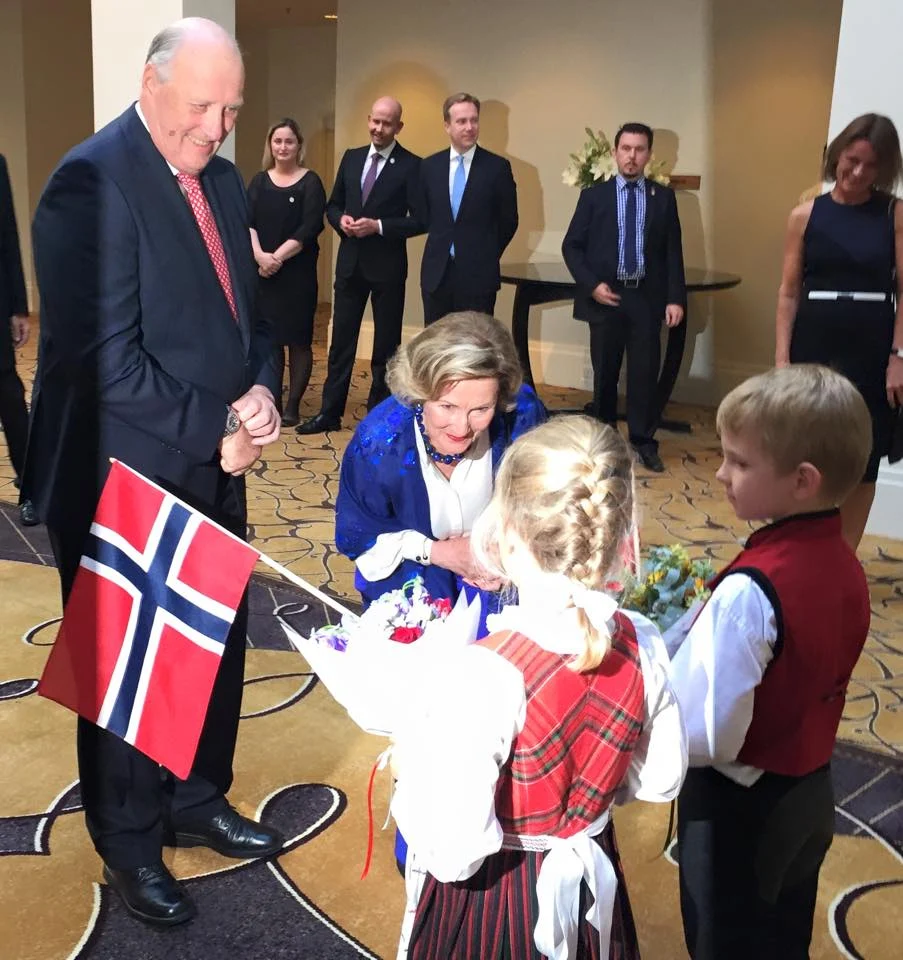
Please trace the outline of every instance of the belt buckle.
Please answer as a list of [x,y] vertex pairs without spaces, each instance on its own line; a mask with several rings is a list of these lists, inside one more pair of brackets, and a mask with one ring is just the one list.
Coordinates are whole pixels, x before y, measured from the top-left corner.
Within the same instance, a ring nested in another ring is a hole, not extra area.
[[628,289],[636,289],[640,286],[641,278],[639,277],[633,277],[631,278],[625,278],[622,282],[623,286]]

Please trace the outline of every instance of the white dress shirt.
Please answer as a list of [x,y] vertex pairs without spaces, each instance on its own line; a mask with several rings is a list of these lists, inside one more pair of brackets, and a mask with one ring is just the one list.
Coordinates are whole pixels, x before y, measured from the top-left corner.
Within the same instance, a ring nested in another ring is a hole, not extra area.
[[464,160],[463,167],[464,165],[465,186],[469,175],[470,169],[477,146],[476,144],[464,153],[460,154],[451,146],[449,153],[449,199],[452,195],[454,179],[458,166],[458,158],[463,156]]
[[752,720],[755,692],[773,655],[778,633],[774,608],[762,589],[746,574],[736,573],[728,576],[719,584],[693,623],[673,657],[671,665],[671,683],[681,705],[688,732],[690,767],[711,766],[740,785],[751,786],[761,775],[761,769],[736,762]]
[[[449,479],[442,475],[436,464],[427,453],[419,430],[415,424],[414,428],[419,462],[428,497],[432,535],[434,539],[441,540],[471,532],[476,520],[488,504],[492,493],[492,453],[488,431],[481,433],[463,459],[456,465]],[[406,559],[414,559],[422,554],[424,534],[414,529],[379,535],[374,545],[356,558],[355,564],[363,576],[370,581],[385,579]]]

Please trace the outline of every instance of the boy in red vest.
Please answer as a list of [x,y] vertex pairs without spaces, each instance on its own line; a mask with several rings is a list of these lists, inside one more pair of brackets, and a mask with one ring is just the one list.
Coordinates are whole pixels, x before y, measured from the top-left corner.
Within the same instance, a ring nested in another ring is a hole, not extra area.
[[737,558],[713,581],[713,592],[672,660],[672,682],[688,726],[690,768],[678,802],[681,909],[687,947],[694,960],[808,958],[819,872],[833,835],[833,795],[829,765],[849,680],[869,631],[870,603],[863,569],[842,534],[839,506],[862,478],[873,440],[866,404],[850,381],[823,366],[796,365],[755,376],[732,391],[719,406],[717,422],[724,458],[717,474],[739,519],[773,521],[754,532]]

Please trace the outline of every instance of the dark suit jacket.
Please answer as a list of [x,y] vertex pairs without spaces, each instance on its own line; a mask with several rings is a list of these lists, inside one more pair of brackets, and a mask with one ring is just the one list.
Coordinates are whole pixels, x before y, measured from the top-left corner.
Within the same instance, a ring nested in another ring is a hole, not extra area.
[[454,243],[458,276],[474,293],[491,293],[500,287],[499,260],[515,233],[518,225],[516,187],[509,160],[477,146],[472,162],[457,219],[452,218],[449,184],[449,148],[423,159],[417,205],[417,216],[428,233],[421,266],[421,288],[429,293],[437,290],[446,268],[450,247]]
[[[616,180],[612,178],[581,191],[576,208],[562,245],[564,260],[575,281],[574,318],[589,321],[601,319],[612,309],[593,301],[592,292],[601,282],[616,284],[618,261],[618,233]],[[686,306],[686,292],[680,228],[675,195],[671,188],[646,180],[646,209],[644,239],[645,277],[639,288],[657,311],[660,307],[663,317],[665,306],[670,303]]]
[[44,189],[33,222],[35,264],[41,299],[39,356],[23,490],[49,525],[68,530],[89,523],[112,456],[116,457],[215,516],[226,493],[244,517],[244,482],[222,474],[217,449],[224,430],[227,406],[257,381],[276,387],[267,359],[271,351],[267,327],[253,313],[257,275],[250,244],[246,198],[242,181],[231,162],[213,157],[201,178],[218,225],[228,262],[240,320],[233,318],[193,214],[164,158],[157,150],[133,106],[123,114],[65,156]]
[[[424,231],[412,215],[421,159],[396,142],[388,161],[384,164],[365,204],[361,204],[361,183],[370,146],[350,149],[345,152],[340,163],[326,212],[327,219],[341,238],[336,263],[336,277],[349,278],[358,267],[363,277],[370,282],[404,281],[407,275],[406,239]],[[381,220],[384,233],[361,238],[349,237],[340,229],[339,221],[344,214]]]
[[9,371],[15,368],[15,358],[10,321],[13,315],[28,315],[28,305],[11,187],[5,158],[0,154],[0,371]]

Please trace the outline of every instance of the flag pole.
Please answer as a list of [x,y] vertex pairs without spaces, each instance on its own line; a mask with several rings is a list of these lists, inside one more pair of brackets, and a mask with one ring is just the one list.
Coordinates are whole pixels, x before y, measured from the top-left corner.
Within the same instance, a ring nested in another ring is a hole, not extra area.
[[[346,615],[355,620],[360,618],[337,601],[325,594],[266,555],[254,546],[217,523],[209,517],[204,517],[207,521],[215,526],[220,532],[245,546],[249,547],[258,554],[259,560],[307,593],[315,597],[341,615]],[[164,495],[173,499],[195,514],[200,512],[186,503],[179,498],[122,461],[110,456],[109,461],[111,465],[118,464]]]
[[309,594],[315,597],[341,615],[357,620],[357,616],[337,601],[319,590],[265,554],[259,552],[259,559],[276,572]]

